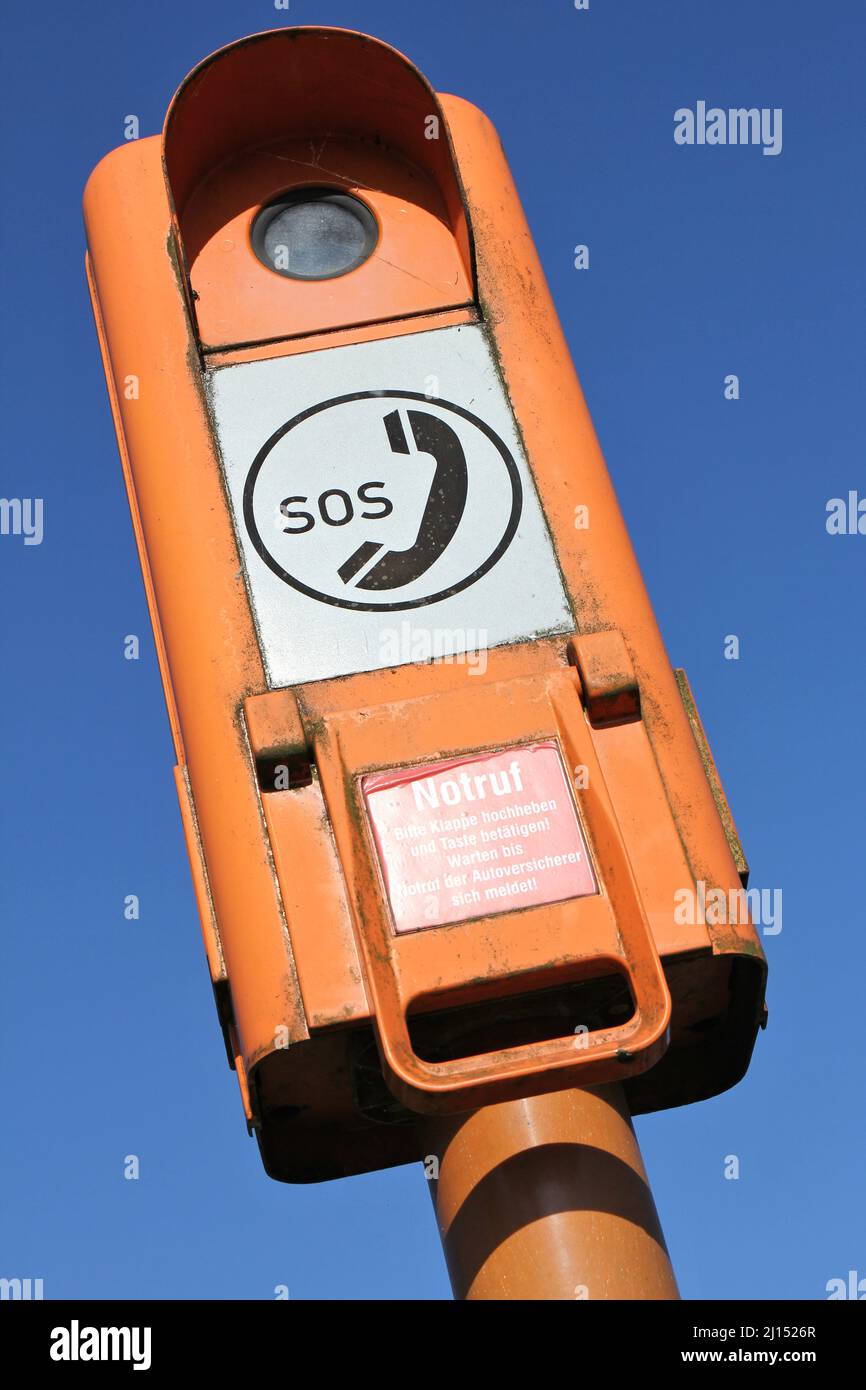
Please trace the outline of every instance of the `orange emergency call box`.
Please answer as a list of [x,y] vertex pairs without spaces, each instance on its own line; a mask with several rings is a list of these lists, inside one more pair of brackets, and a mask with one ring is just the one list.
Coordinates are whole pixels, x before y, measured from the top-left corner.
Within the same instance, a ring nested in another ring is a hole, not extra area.
[[85,190],[89,281],[177,755],[176,782],[219,1017],[268,1173],[285,1181],[319,1180],[420,1158],[416,1114],[455,1111],[570,1086],[623,1081],[634,1113],[696,1100],[731,1086],[745,1071],[763,1013],[765,962],[752,924],[676,910],[709,886],[732,894],[745,882],[745,863],[685,676],[670,667],[499,140],[486,116],[461,98],[439,95],[395,49],[358,33],[317,27],[269,31],[226,47],[196,67],[173,98],[162,135],[129,142],[101,160]]

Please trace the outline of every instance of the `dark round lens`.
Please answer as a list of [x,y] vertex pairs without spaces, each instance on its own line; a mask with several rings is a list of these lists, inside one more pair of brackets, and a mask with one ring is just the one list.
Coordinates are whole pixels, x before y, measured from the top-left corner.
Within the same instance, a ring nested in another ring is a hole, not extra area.
[[358,198],[326,188],[306,188],[294,190],[271,202],[259,212],[252,226],[252,246],[259,260],[269,268],[290,278],[316,280],[338,277],[362,264],[374,249],[378,238],[377,224],[370,210]]

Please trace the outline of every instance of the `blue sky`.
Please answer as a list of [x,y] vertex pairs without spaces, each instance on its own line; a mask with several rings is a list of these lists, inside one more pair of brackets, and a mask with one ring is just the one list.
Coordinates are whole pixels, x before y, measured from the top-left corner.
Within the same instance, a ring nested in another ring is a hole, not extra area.
[[[138,114],[142,135],[157,132],[174,87],[198,59],[227,41],[286,20],[361,28],[405,50],[438,88],[470,98],[490,114],[504,141],[673,662],[687,669],[758,886],[784,891],[783,932],[768,939],[770,1023],[743,1083],[715,1101],[639,1119],[636,1126],[684,1296],[824,1298],[827,1280],[866,1268],[862,1195],[863,764],[862,722],[865,536],[828,536],[826,502],[866,488],[863,409],[863,167],[865,10],[852,2],[595,0],[580,14],[568,0],[323,3],[148,3],[6,9],[0,61],[3,94],[2,415],[2,496],[45,498],[43,544],[0,535],[3,652],[2,937],[3,1122],[0,1275],[44,1278],[46,1297],[268,1298],[284,1283],[294,1298],[445,1298],[451,1296],[420,1166],[309,1188],[279,1186],[265,1178],[225,1061],[208,984],[174,792],[168,729],[83,275],[80,193],[92,165],[123,138],[123,117]],[[697,103],[783,108],[783,152],[774,158],[752,147],[677,147],[673,111]],[[143,635],[142,660],[123,660],[124,634]],[[125,894],[141,896],[141,921],[123,920]],[[140,1155],[140,1181],[123,1180],[123,1155]],[[574,244],[590,245],[590,270],[572,269]],[[723,378],[740,376],[740,400],[724,400]],[[740,660],[724,660],[725,635],[740,636]],[[740,1180],[723,1179],[725,1155],[739,1155]]]

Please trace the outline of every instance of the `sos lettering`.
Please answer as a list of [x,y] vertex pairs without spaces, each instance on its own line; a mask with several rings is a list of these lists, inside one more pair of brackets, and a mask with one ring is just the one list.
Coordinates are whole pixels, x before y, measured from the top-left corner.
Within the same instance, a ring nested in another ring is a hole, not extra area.
[[[346,525],[353,520],[356,514],[352,499],[347,492],[341,489],[328,489],[320,494],[316,504],[320,518],[326,525],[338,527]],[[371,509],[358,511],[358,515],[363,519],[380,520],[393,513],[393,504],[387,497],[371,495],[373,489],[381,489],[386,485],[380,481],[370,481],[360,485],[357,490],[357,501]],[[280,502],[280,512],[287,520],[301,523],[281,528],[287,533],[299,535],[310,531],[316,526],[316,519],[311,511],[291,509],[300,504],[307,504],[310,500],[305,496],[291,496]]]

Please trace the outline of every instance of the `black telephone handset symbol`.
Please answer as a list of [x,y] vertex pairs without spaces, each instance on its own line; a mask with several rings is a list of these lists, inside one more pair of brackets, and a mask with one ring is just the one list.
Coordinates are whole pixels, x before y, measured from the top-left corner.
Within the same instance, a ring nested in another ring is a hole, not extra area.
[[[419,452],[431,454],[435,462],[435,471],[415,543],[407,549],[386,551],[355,586],[364,590],[390,590],[402,587],[421,577],[442,554],[454,536],[462,518],[466,503],[468,478],[465,455],[458,436],[451,426],[437,416],[422,410],[409,410],[407,414],[415,446]],[[337,571],[346,584],[384,547],[382,543],[364,542]],[[395,454],[411,454],[398,410],[394,410],[383,418],[390,447]]]

